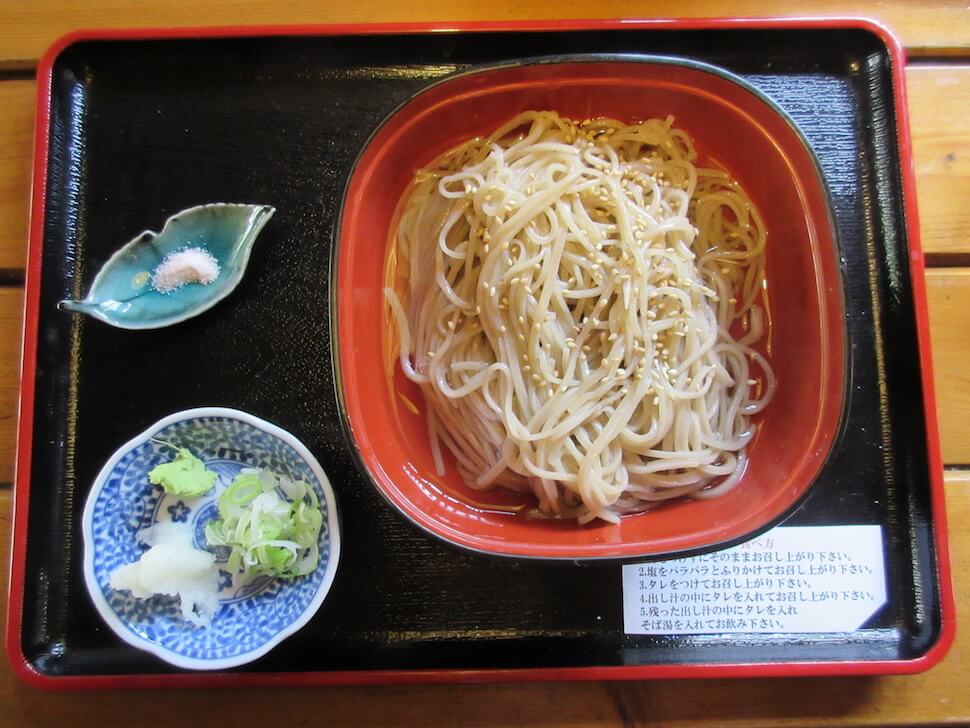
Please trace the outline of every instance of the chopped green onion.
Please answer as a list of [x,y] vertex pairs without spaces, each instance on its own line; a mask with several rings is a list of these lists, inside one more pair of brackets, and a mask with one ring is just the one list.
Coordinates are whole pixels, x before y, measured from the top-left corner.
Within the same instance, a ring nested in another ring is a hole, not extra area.
[[218,498],[219,519],[206,524],[206,539],[211,546],[228,546],[232,549],[227,564],[230,570],[242,572],[249,576],[268,575],[284,578],[293,578],[311,573],[315,570],[319,561],[318,539],[322,523],[322,516],[316,494],[307,483],[265,470],[246,469],[241,472]]

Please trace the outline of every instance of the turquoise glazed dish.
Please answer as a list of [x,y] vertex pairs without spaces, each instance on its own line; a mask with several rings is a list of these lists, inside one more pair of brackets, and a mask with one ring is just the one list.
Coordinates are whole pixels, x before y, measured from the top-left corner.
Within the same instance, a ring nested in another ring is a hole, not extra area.
[[[236,410],[212,407],[183,411],[164,418],[121,447],[102,468],[87,499],[82,522],[85,583],[93,603],[107,625],[126,643],[147,651],[173,665],[188,669],[209,670],[230,668],[255,660],[305,625],[321,606],[334,579],[340,552],[340,540],[334,495],[326,474],[308,449],[289,433],[254,416]],[[226,569],[227,547],[208,547],[204,526],[218,515],[216,499],[242,468],[263,468],[307,482],[316,492],[323,520],[318,543],[320,560],[313,573],[290,580],[262,577],[248,581]],[[209,626],[195,627],[183,618],[178,598],[158,595],[148,599],[135,599],[129,592],[110,588],[110,573],[120,566],[137,561],[148,547],[138,541],[138,531],[167,521],[190,525],[194,548],[212,551],[219,569],[219,606]],[[172,449],[165,443],[189,449],[219,476],[213,491],[196,498],[167,494],[159,487],[150,485],[147,474],[155,465],[172,460]]]
[[[275,208],[265,205],[213,203],[189,208],[169,218],[159,233],[146,230],[119,249],[103,266],[96,276],[86,297],[80,301],[66,300],[59,303],[61,309],[86,314],[116,327],[128,329],[149,329],[170,326],[206,311],[227,296],[236,288],[245,272],[253,245],[260,232],[275,212]],[[169,292],[160,292],[152,286],[152,273],[169,254],[192,247],[201,248],[212,256],[219,265],[219,275],[210,284],[189,283]]]

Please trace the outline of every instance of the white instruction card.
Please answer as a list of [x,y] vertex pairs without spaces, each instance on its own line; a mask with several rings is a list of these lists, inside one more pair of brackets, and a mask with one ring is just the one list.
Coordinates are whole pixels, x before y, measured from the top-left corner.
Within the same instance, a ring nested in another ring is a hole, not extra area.
[[779,527],[743,544],[721,551],[674,560],[624,565],[622,569],[624,625],[626,634],[818,633],[855,631],[887,601],[881,530],[880,526],[822,526],[818,527]]

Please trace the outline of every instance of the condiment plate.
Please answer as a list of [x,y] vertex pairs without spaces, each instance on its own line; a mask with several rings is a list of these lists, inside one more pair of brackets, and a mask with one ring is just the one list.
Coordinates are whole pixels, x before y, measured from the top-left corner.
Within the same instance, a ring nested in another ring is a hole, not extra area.
[[[289,433],[252,415],[226,408],[210,407],[178,412],[167,416],[118,449],[96,478],[83,513],[84,577],[88,592],[104,622],[125,642],[149,652],[177,667],[208,670],[226,669],[255,660],[307,623],[322,605],[335,576],[340,552],[340,539],[334,495],[328,477],[308,449]],[[110,588],[110,573],[120,566],[137,561],[146,547],[138,542],[139,531],[159,524],[184,523],[192,528],[194,548],[213,551],[218,565],[225,566],[225,548],[207,546],[204,526],[218,515],[216,497],[243,468],[262,468],[307,482],[316,492],[324,519],[319,538],[320,561],[313,574],[291,580],[262,577],[247,581],[227,568],[219,568],[219,609],[207,627],[195,627],[184,620],[176,597],[157,596],[146,600]],[[148,471],[171,458],[171,445],[187,448],[219,476],[212,492],[196,499],[167,494],[149,482]]]

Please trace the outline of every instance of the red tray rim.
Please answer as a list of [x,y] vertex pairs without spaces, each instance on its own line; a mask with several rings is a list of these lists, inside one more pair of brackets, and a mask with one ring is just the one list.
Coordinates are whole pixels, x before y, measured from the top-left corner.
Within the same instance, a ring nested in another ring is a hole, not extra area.
[[[54,41],[39,62],[26,282],[14,494],[12,540],[5,640],[6,653],[15,674],[30,686],[47,690],[173,687],[218,687],[559,681],[899,674],[922,672],[941,662],[955,639],[956,620],[948,542],[942,462],[937,421],[925,281],[925,264],[919,234],[915,179],[904,73],[906,54],[898,39],[885,25],[862,16],[781,18],[603,19],[296,25],[264,25],[212,27],[90,29],[71,32]],[[267,36],[309,36],[451,32],[489,32],[654,29],[860,29],[875,35],[887,48],[891,62],[905,215],[915,307],[930,473],[930,493],[940,591],[941,627],[938,639],[925,653],[913,659],[857,661],[783,662],[496,669],[372,670],[302,672],[236,672],[50,676],[37,671],[23,653],[21,634],[23,615],[36,358],[39,318],[41,258],[43,242],[52,72],[57,57],[74,43],[96,40],[153,40],[177,38],[221,38]]]

